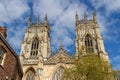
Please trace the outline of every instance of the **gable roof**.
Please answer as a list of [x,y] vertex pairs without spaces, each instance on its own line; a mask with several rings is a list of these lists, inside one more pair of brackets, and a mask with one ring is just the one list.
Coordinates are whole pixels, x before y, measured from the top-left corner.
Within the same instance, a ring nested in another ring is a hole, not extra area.
[[68,64],[73,62],[72,59],[72,57],[67,54],[69,53],[65,50],[64,50],[62,46],[60,46],[59,51],[55,53],[55,55],[50,58],[46,61],[45,60],[44,64],[52,64],[63,63]]
[[1,40],[5,45],[11,52],[15,57],[17,62],[17,64],[19,68],[17,69],[19,69],[22,76],[23,76],[23,73],[22,68],[20,62],[19,57],[10,45],[1,33],[0,31],[0,38]]

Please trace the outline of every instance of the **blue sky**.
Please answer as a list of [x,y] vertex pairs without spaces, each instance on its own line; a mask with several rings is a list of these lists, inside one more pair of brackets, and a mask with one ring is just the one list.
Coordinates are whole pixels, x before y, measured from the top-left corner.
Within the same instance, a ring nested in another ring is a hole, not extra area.
[[103,35],[105,46],[105,48],[109,55],[111,63],[112,63],[114,69],[120,70],[120,25],[120,0],[0,0],[0,25],[2,26],[6,26],[7,28],[7,33],[8,37],[7,40],[18,54],[20,53],[21,43],[24,37],[25,30],[27,27],[27,21],[30,15],[31,16],[32,14],[33,22],[36,22],[36,17],[40,16],[40,22],[43,22],[44,18],[46,14],[47,13],[51,30],[51,35],[50,33],[51,39],[51,45],[52,51],[56,51],[58,49],[60,40],[62,40],[64,48],[73,54],[75,51],[74,43],[75,35],[75,15],[76,11],[78,11],[79,17],[79,19],[83,19],[83,15],[86,10],[88,17],[88,18],[92,18],[92,13],[95,11],[97,14],[97,20],[100,26],[102,37]]

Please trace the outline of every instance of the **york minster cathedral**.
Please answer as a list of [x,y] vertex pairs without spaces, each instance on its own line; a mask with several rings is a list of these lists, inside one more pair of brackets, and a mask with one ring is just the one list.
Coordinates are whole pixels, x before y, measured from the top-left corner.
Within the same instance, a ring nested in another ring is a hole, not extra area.
[[[24,41],[23,39],[20,55],[20,59],[24,75],[23,76],[22,80],[60,80],[63,73],[66,68],[70,68],[73,64],[72,63],[72,56],[69,55],[69,52],[67,52],[61,42],[60,46],[59,44],[59,48],[55,54],[51,56],[50,37],[50,27],[49,22],[46,15],[42,24],[40,21],[38,17],[36,23],[34,23],[33,24],[31,16],[28,20],[28,26],[25,32]],[[89,53],[92,52],[98,55],[102,58],[107,61],[109,61],[108,53],[106,52],[104,48],[104,44],[103,39],[100,33],[100,27],[98,22],[97,21],[96,17],[96,13],[93,13],[93,17],[92,19],[88,19],[86,13],[84,13],[84,17],[81,21],[79,18],[78,14],[76,12],[75,19],[75,23],[76,31],[75,29],[76,35],[75,42],[75,46],[74,46],[76,50],[75,51],[74,57],[76,57],[79,55],[79,51],[83,50],[84,55]]]

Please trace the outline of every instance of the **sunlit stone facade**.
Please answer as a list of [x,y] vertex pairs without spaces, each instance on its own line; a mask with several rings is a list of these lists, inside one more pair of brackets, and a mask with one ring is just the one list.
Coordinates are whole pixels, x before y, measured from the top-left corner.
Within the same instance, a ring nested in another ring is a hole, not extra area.
[[76,36],[75,43],[76,51],[76,55],[77,57],[79,53],[81,50],[85,53],[83,55],[87,54],[88,53],[95,53],[103,58],[104,60],[109,61],[108,55],[106,51],[105,50],[103,41],[103,37],[101,36],[99,24],[96,19],[96,13],[93,13],[93,19],[88,20],[87,18],[86,11],[84,14],[84,18],[83,20],[79,20],[78,14],[76,12]]
[[[36,23],[32,23],[32,18],[30,17],[28,21],[28,27],[26,30],[24,39],[22,43],[21,51],[20,55],[20,59],[24,73],[23,80],[60,80],[62,75],[64,71],[64,69],[72,67],[73,65],[71,57],[67,51],[63,49],[62,42],[60,45],[59,49],[56,53],[55,55],[51,56],[50,39],[50,27],[48,22],[47,15],[46,15],[43,23],[40,23],[39,17]],[[83,50],[84,55],[92,52],[96,54],[102,56],[100,57],[108,61],[109,61],[108,56],[104,48],[103,38],[102,37],[99,30],[99,25],[96,20],[96,16],[95,12],[93,15],[93,19],[88,21],[86,13],[84,14],[84,18],[83,20],[79,20],[77,12],[76,14],[76,33],[75,46],[76,48],[75,57],[77,57],[79,53],[79,51]]]

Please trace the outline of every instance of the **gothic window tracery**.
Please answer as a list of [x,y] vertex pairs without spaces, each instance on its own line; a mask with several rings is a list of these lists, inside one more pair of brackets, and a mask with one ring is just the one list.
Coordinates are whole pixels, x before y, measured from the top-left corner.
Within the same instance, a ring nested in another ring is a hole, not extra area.
[[31,52],[30,56],[32,57],[36,57],[38,54],[39,41],[37,38],[32,41]]
[[86,52],[88,53],[89,52],[93,52],[93,45],[92,38],[88,33],[85,38],[85,42]]
[[60,68],[57,69],[52,79],[53,80],[61,80],[62,74],[64,73],[64,69],[60,67]]
[[35,80],[34,77],[35,74],[34,73],[31,69],[30,72],[29,70],[26,78],[26,80]]

